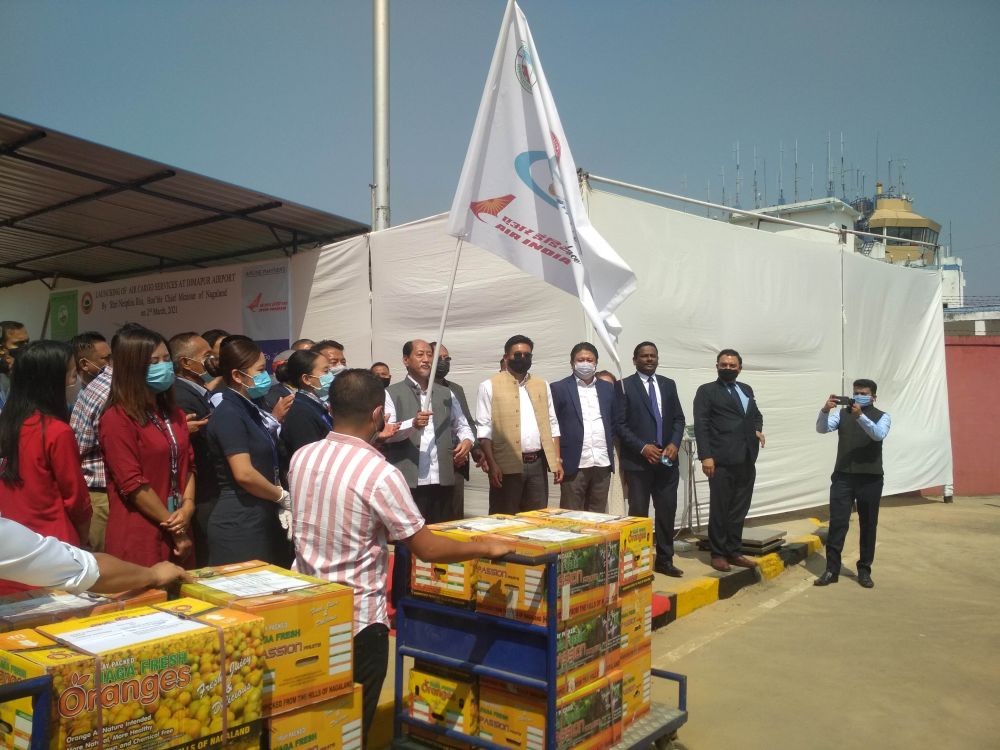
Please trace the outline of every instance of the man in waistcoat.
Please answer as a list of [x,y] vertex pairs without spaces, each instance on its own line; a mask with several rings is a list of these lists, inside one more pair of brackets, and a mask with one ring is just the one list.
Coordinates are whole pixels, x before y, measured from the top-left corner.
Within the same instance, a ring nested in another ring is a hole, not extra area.
[[871,567],[874,557],[879,507],[883,485],[882,443],[892,425],[890,415],[875,408],[877,385],[870,379],[858,379],[853,382],[853,398],[850,404],[839,410],[836,396],[832,394],[819,412],[816,427],[818,433],[838,432],[838,448],[834,471],[831,477],[829,533],[826,548],[827,563],[825,572],[814,582],[816,586],[825,586],[838,581],[841,566],[841,555],[848,530],[852,505],[856,501],[860,528],[860,550],[857,572],[858,583],[865,588],[872,588]]
[[399,423],[399,430],[386,441],[384,449],[387,460],[403,473],[417,506],[428,525],[455,519],[453,496],[455,480],[455,464],[464,462],[473,446],[474,436],[460,404],[448,388],[438,384],[433,388],[430,409],[425,406],[434,349],[427,341],[416,339],[405,343],[402,351],[407,378],[386,388],[386,420]]
[[532,362],[533,341],[525,335],[515,335],[506,342],[504,350],[505,369],[479,385],[477,403],[478,437],[487,462],[490,480],[489,513],[515,513],[547,507],[548,499],[548,471],[552,471],[554,482],[558,484],[563,478],[559,439],[560,432],[548,383],[529,374]]

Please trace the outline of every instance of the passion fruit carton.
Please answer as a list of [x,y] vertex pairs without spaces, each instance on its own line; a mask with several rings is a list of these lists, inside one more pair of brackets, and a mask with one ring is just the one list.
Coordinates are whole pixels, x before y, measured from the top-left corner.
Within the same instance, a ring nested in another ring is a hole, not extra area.
[[622,674],[613,670],[605,677],[590,683],[556,701],[556,747],[546,747],[546,698],[544,694],[520,688],[512,684],[483,678],[480,682],[480,724],[479,737],[501,746],[523,748],[531,750],[589,750],[609,747],[622,737]]
[[472,735],[477,734],[479,721],[478,698],[478,681],[475,676],[417,662],[409,672],[409,693],[406,700],[407,711],[410,716],[431,725]]
[[554,508],[523,512],[516,517],[576,530],[598,529],[610,534],[613,556],[617,558],[619,567],[616,583],[623,588],[653,577],[653,527],[651,518],[612,515],[585,511]]
[[36,590],[0,597],[0,633],[18,629],[32,628],[65,620],[150,605],[166,601],[167,593],[160,589],[151,588],[130,591],[114,594],[94,594],[89,592],[74,594],[57,590]]
[[[53,682],[53,704],[50,719],[50,748],[135,748],[150,749],[252,746],[259,741],[262,725],[260,685],[264,667],[253,646],[263,628],[262,618],[232,610],[215,610],[210,618],[185,618],[154,608],[138,608],[0,634],[0,683],[50,675]],[[30,698],[2,705],[3,720],[18,728],[35,723]]]
[[620,635],[619,644],[623,660],[632,652],[651,642],[652,634],[652,605],[653,599],[652,582],[650,581],[632,588],[621,593],[619,605],[620,619]]
[[215,605],[252,613],[265,619],[261,648],[265,663],[263,698],[265,716],[270,716],[348,693],[353,689],[353,589],[257,561],[194,570],[195,582],[182,585],[181,594]]
[[622,660],[620,668],[622,675],[622,717],[623,729],[627,729],[633,722],[651,709],[651,641],[640,646],[627,658]]
[[363,750],[362,739],[362,685],[355,684],[352,691],[341,696],[275,716],[266,721],[270,750]]
[[[416,595],[457,601],[466,603],[475,600],[478,566],[476,560],[448,563],[432,563],[413,558],[411,569],[411,591]],[[426,527],[434,534],[461,541],[470,541],[486,534],[503,533],[531,527],[531,523],[513,516],[499,514],[491,516],[470,518],[433,524]]]
[[[578,531],[548,526],[533,525],[527,528],[494,535],[513,544],[515,554],[531,557],[555,555],[557,570],[557,622],[565,622],[585,614],[593,613],[617,602],[618,588],[608,584],[609,570],[613,569],[617,577],[617,563],[610,558],[613,552],[605,535],[596,531]],[[503,560],[482,560],[477,561],[476,611],[542,625],[547,624],[546,564],[531,565]]]

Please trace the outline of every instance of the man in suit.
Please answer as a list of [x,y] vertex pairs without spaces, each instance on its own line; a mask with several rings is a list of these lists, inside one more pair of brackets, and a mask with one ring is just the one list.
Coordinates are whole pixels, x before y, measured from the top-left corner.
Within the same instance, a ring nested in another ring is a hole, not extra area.
[[723,349],[717,356],[717,379],[698,388],[694,402],[694,421],[698,455],[710,486],[709,539],[712,568],[722,572],[731,571],[731,565],[742,567],[755,567],[757,562],[741,554],[743,525],[750,507],[756,474],[755,464],[760,448],[764,447],[763,418],[757,406],[752,389],[748,384],[736,381],[742,369],[742,357],[734,349]]
[[559,423],[561,452],[565,477],[561,484],[560,508],[605,513],[613,469],[614,407],[615,389],[611,384],[596,378],[598,351],[591,343],[583,342],[574,346],[569,359],[573,374],[551,384],[554,410]]
[[621,464],[628,482],[629,496],[629,515],[648,516],[650,496],[655,510],[655,535],[656,555],[654,571],[673,577],[682,577],[682,571],[673,564],[673,542],[679,472],[677,464],[678,451],[683,435],[685,420],[674,380],[655,374],[658,364],[658,350],[654,343],[646,341],[635,346],[633,358],[637,373],[623,379],[616,393],[616,430],[621,442]]
[[190,441],[195,458],[196,479],[195,498],[196,502],[195,513],[192,519],[196,561],[199,566],[208,565],[208,544],[206,531],[210,514],[218,495],[217,475],[212,454],[203,428],[206,424],[214,408],[209,399],[211,393],[206,389],[213,379],[205,364],[214,356],[212,348],[203,337],[193,331],[174,335],[167,344],[172,354],[176,377],[174,391],[176,405],[187,414]]

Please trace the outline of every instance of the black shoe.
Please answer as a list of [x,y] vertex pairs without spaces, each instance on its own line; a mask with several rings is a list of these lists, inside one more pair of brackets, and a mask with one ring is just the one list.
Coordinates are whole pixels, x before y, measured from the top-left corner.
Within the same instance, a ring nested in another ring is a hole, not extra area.
[[873,588],[875,584],[874,583],[871,577],[870,572],[864,571],[858,571],[857,580],[859,585],[865,588]]
[[837,582],[839,577],[838,575],[830,571],[825,571],[821,576],[814,581],[814,586],[825,586]]
[[679,578],[683,576],[683,571],[671,563],[667,563],[663,564],[659,563],[654,563],[654,572],[672,577]]

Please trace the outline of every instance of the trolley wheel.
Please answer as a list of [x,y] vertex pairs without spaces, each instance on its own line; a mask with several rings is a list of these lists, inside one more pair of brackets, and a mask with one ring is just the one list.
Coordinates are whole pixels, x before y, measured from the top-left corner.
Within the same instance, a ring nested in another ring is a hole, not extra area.
[[654,743],[655,750],[674,750],[675,746],[674,741],[677,737],[676,733],[671,734],[671,735],[658,738]]

